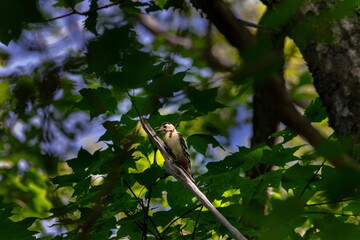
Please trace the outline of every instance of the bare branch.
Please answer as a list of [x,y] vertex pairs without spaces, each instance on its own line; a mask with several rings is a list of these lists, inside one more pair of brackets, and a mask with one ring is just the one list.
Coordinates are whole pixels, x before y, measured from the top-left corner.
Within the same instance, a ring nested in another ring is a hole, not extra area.
[[144,14],[136,14],[135,16],[142,25],[153,34],[156,35],[163,35],[170,44],[175,45],[181,46],[187,49],[192,49],[192,43],[190,39],[182,37],[177,36],[171,33],[164,30],[156,20],[152,17],[148,15]]
[[234,226],[232,226],[229,222],[211,203],[203,193],[199,190],[190,177],[185,171],[176,164],[173,158],[166,149],[166,146],[162,140],[157,136],[155,131],[151,127],[144,118],[140,116],[140,120],[143,127],[146,132],[151,139],[155,143],[162,154],[165,160],[166,171],[173,176],[187,187],[199,200],[209,211],[213,213],[218,220],[223,224],[236,239],[241,240],[247,240]]
[[98,11],[104,9],[117,5],[121,4],[124,0],[121,0],[105,5],[92,9],[89,10],[84,12],[80,12],[74,9],[73,10],[73,11],[67,14],[62,15],[52,18],[45,20],[48,22],[56,20],[67,17],[73,15],[81,15],[86,16],[90,15],[90,14]]
[[142,14],[136,14],[135,16],[138,20],[140,24],[141,24],[154,35],[159,35],[163,36],[168,43],[175,46],[180,46],[186,49],[197,52],[201,55],[201,58],[205,60],[211,67],[221,70],[226,71],[231,71],[235,67],[234,64],[230,63],[219,57],[214,54],[212,47],[206,48],[200,52],[199,49],[194,48],[191,39],[183,37],[178,36],[167,31],[163,29],[161,25],[152,17],[150,15]]

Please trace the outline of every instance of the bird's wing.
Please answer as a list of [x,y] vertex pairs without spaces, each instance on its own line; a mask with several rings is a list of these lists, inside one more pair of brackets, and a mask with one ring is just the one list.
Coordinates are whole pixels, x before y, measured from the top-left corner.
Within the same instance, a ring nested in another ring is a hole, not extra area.
[[190,155],[188,149],[188,147],[186,141],[183,136],[179,133],[179,139],[181,144],[182,150],[184,154],[190,162]]

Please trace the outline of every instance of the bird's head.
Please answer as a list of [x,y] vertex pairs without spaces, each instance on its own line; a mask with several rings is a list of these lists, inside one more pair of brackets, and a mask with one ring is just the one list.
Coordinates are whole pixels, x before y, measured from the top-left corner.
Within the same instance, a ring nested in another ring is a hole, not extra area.
[[173,132],[175,129],[174,125],[169,122],[164,122],[158,130],[155,130],[158,132],[162,134],[166,134],[168,132]]

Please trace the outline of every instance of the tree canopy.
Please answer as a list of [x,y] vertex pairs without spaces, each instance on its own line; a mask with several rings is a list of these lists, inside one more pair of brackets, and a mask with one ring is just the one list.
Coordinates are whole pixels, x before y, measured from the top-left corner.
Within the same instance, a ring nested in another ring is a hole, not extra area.
[[219,212],[247,239],[275,240],[286,239],[359,239],[360,187],[360,83],[360,0],[245,0],[241,1],[205,0],[146,0],[142,1],[120,0],[25,0],[0,0],[0,239],[230,239],[234,237],[183,184],[167,174],[164,158],[139,121],[143,117],[155,130],[164,122],[172,122],[186,139],[189,146],[195,183]]

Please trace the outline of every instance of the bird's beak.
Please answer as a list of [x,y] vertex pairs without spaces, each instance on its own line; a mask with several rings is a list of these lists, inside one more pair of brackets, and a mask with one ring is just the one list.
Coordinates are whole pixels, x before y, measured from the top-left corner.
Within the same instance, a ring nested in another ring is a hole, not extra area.
[[156,132],[162,132],[164,130],[160,128],[161,129],[157,129]]

